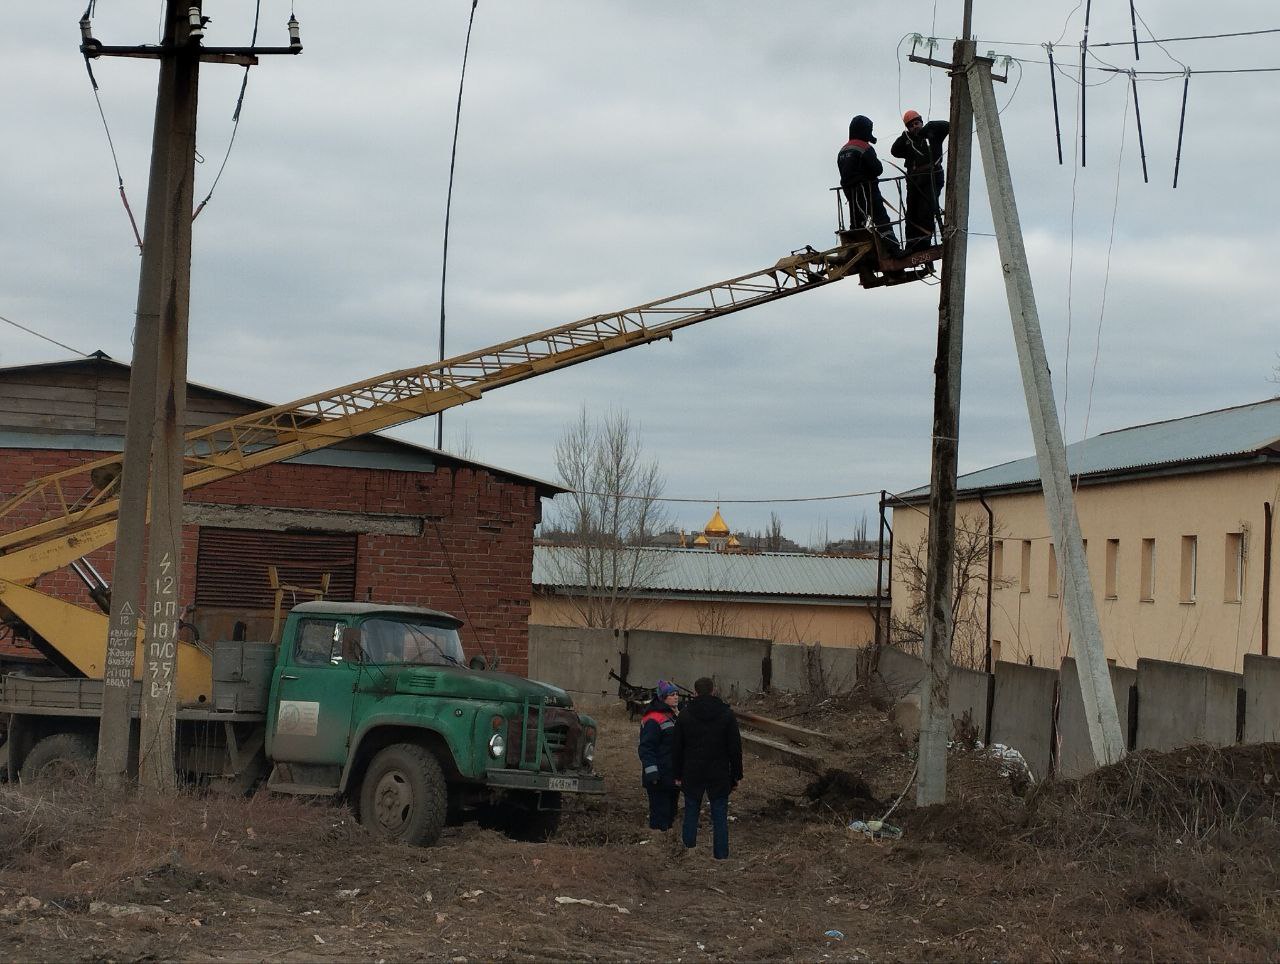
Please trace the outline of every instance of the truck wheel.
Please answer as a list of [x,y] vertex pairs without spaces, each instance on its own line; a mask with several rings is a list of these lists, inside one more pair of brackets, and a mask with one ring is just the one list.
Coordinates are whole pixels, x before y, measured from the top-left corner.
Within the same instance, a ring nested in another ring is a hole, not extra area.
[[22,783],[27,784],[42,780],[56,780],[68,782],[77,782],[90,779],[94,768],[96,752],[95,744],[91,737],[81,734],[64,732],[51,735],[40,740],[28,754],[21,767],[19,775]]
[[360,796],[360,820],[365,827],[377,836],[419,846],[430,846],[440,838],[447,812],[447,785],[438,761],[430,751],[420,745],[403,743],[387,746],[376,754],[363,778]]
[[535,793],[503,805],[504,831],[512,839],[531,842],[545,842],[556,834],[559,828],[561,814],[560,805],[560,794],[556,792],[543,792],[542,805],[554,809],[537,809],[539,796]]

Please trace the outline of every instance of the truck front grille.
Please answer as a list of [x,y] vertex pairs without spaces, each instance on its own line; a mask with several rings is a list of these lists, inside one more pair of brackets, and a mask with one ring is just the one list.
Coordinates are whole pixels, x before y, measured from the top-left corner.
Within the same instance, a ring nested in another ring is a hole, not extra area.
[[[524,719],[511,719],[508,724],[508,748],[506,762],[507,766],[550,771],[577,768],[581,729],[576,712],[567,709],[550,707],[530,707]],[[542,722],[542,743],[539,747],[539,718]]]

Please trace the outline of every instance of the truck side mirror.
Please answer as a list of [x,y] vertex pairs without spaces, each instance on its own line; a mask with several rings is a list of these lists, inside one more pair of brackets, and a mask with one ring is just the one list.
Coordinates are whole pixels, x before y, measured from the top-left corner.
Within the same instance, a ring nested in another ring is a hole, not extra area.
[[484,656],[478,654],[470,658],[468,665],[471,670],[481,671],[487,669],[487,662]]
[[341,653],[344,660],[353,663],[363,663],[364,655],[361,640],[361,630],[357,627],[343,627],[341,641]]

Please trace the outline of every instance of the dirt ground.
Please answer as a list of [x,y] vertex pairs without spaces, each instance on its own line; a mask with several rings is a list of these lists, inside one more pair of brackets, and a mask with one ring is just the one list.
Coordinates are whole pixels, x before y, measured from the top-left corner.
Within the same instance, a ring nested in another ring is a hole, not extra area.
[[0,957],[6,960],[390,961],[411,960],[966,960],[1276,960],[1280,955],[1279,746],[1140,754],[1080,782],[1015,789],[998,762],[969,751],[952,755],[950,800],[944,806],[915,810],[908,792],[888,821],[905,832],[899,841],[873,840],[847,829],[850,819],[881,817],[908,784],[914,767],[911,749],[879,712],[854,700],[815,705],[774,699],[755,707],[760,712],[839,735],[845,742],[825,779],[748,757],[745,780],[731,801],[731,858],[713,862],[706,824],[696,850],[686,853],[670,835],[650,837],[634,748],[638,729],[620,706],[604,712],[597,766],[610,781],[607,798],[571,804],[558,839],[546,844],[518,843],[472,825],[448,829],[438,847],[422,850],[392,847],[369,840],[343,807],[261,795],[247,800],[192,795],[161,803],[74,787],[0,788]]

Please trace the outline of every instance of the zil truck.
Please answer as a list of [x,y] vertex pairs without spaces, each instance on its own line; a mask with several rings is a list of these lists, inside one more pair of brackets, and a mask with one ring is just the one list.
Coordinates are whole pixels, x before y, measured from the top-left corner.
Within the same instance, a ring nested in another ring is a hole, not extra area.
[[[377,835],[423,846],[435,842],[445,825],[476,816],[522,839],[545,839],[557,829],[562,794],[603,794],[605,781],[592,771],[597,723],[575,711],[564,690],[484,667],[482,656],[466,663],[459,637],[460,619],[431,609],[370,603],[316,601],[299,604],[289,613],[278,645],[242,640],[219,641],[212,648],[211,691],[205,699],[180,704],[177,714],[176,768],[189,783],[245,791],[261,787],[274,792],[346,798],[364,826]],[[8,714],[9,778],[29,782],[46,776],[86,774],[95,759],[103,685],[102,680],[9,675],[0,680],[0,714]]]

